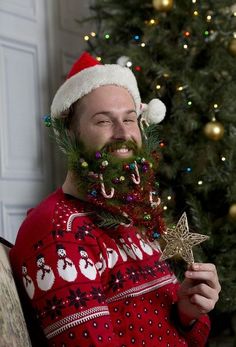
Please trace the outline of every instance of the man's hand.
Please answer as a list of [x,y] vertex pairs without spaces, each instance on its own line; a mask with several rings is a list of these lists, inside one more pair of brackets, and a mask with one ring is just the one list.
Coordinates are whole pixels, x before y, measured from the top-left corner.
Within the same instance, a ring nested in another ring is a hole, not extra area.
[[188,269],[185,274],[185,278],[178,292],[178,300],[177,304],[179,316],[182,324],[187,326],[192,322],[197,319],[203,314],[210,312],[214,307],[219,297],[219,293],[221,289],[215,265],[211,264],[195,263],[190,265]]

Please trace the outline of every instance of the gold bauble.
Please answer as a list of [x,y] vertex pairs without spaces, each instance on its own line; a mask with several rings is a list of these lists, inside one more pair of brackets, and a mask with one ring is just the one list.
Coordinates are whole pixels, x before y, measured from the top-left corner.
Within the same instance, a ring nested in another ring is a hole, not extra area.
[[236,57],[236,38],[234,38],[229,42],[228,49],[229,53],[233,56]]
[[236,203],[234,203],[230,206],[229,211],[229,216],[231,219],[236,221]]
[[167,12],[172,10],[173,6],[173,0],[153,0],[153,6],[155,10],[162,12]]
[[213,121],[209,122],[205,125],[203,130],[205,135],[210,139],[216,141],[220,140],[223,137],[224,133],[224,128],[222,124],[220,122],[216,121]]

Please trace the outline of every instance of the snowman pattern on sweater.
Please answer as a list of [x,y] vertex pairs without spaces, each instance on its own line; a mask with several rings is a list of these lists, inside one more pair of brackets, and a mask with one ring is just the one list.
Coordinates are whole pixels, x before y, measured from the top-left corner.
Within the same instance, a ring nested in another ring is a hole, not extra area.
[[93,261],[89,258],[88,254],[84,248],[83,247],[79,247],[78,250],[80,254],[81,258],[79,261],[79,267],[82,274],[86,277],[91,280],[93,280],[96,278],[97,274],[97,270],[95,266]]
[[33,299],[34,295],[35,289],[34,283],[32,279],[28,274],[28,272],[26,264],[24,263],[22,266],[22,271],[23,281],[24,287],[30,299]]
[[153,250],[151,246],[141,238],[141,237],[137,232],[137,237],[139,241],[140,246],[143,251],[144,252],[149,255],[152,255],[153,254]]
[[143,255],[141,251],[138,246],[134,243],[130,237],[129,236],[128,240],[131,246],[131,248],[133,251],[133,252],[137,257],[138,258],[142,260],[143,259]]
[[37,266],[39,269],[36,276],[38,286],[41,290],[46,291],[47,291],[52,287],[55,280],[55,277],[54,273],[52,269],[49,265],[45,264],[45,259],[43,255],[41,254],[39,255],[38,255],[36,260]]
[[135,260],[137,259],[135,254],[131,247],[131,245],[130,245],[126,242],[125,241],[123,237],[119,239],[121,246],[126,254],[131,258]]
[[64,246],[60,244],[56,246],[58,258],[59,258],[57,262],[57,268],[59,276],[66,281],[71,282],[72,282],[76,279],[77,275],[77,271],[75,266],[71,259],[70,260],[67,256],[67,253]]

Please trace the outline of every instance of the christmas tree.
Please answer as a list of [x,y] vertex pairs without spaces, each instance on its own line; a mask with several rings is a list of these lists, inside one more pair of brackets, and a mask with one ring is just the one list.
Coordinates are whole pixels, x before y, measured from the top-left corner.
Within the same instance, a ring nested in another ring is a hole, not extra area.
[[167,115],[159,129],[159,151],[161,155],[158,176],[164,212],[167,221],[176,221],[185,210],[187,214],[191,230],[203,233],[211,237],[202,245],[201,251],[196,257],[197,261],[211,262],[216,265],[222,285],[222,293],[215,312],[222,315],[236,313],[236,258],[235,254],[236,242],[236,107],[235,99],[236,93],[236,4],[231,0],[200,1],[196,0],[128,0],[124,2],[115,0],[95,0],[91,8],[93,17],[91,19],[97,23],[97,32],[88,33],[84,38],[88,43],[90,51],[103,63],[117,63],[131,68],[137,77],[143,102],[147,102],[153,98],[159,98],[167,105]]

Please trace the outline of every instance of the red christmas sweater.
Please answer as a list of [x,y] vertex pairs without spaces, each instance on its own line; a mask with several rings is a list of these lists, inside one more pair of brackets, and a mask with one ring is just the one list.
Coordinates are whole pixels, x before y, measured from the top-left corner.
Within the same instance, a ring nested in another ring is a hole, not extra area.
[[135,227],[127,227],[121,226],[117,229],[105,231],[97,227],[93,222],[93,212],[87,210],[82,202],[63,193],[62,189],[59,189],[29,213],[19,231],[15,245],[11,251],[10,256],[14,272],[18,283],[22,285],[32,308],[39,321],[47,340],[47,345],[53,347],[95,347],[100,346],[127,347],[132,345],[153,347],[160,346],[167,347],[192,346],[201,347],[205,345],[209,333],[210,325],[208,316],[204,315],[194,324],[190,331],[184,331],[178,325],[178,320],[174,313],[174,309],[179,285],[175,276],[166,263],[159,261],[160,249],[139,236]]

